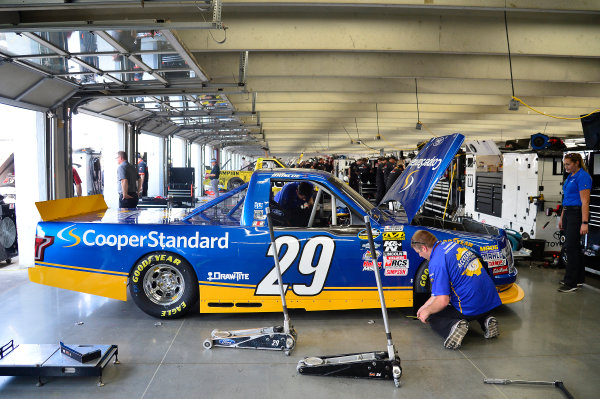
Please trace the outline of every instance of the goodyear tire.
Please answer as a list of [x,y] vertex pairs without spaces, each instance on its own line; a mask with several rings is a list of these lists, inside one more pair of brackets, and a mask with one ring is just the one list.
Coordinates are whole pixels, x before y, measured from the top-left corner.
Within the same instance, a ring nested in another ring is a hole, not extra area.
[[241,178],[237,177],[234,177],[230,179],[227,184],[227,190],[230,191],[235,189],[239,187],[244,184],[244,182]]
[[129,275],[129,288],[132,299],[141,310],[152,316],[163,319],[174,319],[185,315],[197,303],[199,294],[197,278],[192,267],[183,257],[170,252],[160,251],[147,254],[136,263]]
[[431,294],[431,285],[429,277],[428,262],[426,259],[419,267],[416,274],[414,279],[413,300],[413,308],[415,315],[418,310],[429,298]]

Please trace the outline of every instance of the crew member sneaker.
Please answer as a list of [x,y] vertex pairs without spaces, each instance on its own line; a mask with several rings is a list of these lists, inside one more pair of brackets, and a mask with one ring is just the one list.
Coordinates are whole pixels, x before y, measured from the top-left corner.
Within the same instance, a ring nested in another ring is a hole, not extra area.
[[577,290],[579,288],[575,287],[571,287],[566,285],[562,285],[558,290],[558,292],[566,293],[571,292],[573,292]]
[[[561,280],[560,280],[559,284],[562,286],[566,285],[565,284],[565,280],[563,279]],[[582,287],[583,285],[583,283],[577,283],[577,287]]]
[[484,337],[487,339],[496,338],[499,334],[497,318],[490,316],[485,319],[484,324],[485,327],[484,332]]
[[456,349],[460,348],[463,339],[468,331],[469,325],[467,320],[464,319],[460,320],[452,327],[450,332],[444,343],[444,347],[447,349]]

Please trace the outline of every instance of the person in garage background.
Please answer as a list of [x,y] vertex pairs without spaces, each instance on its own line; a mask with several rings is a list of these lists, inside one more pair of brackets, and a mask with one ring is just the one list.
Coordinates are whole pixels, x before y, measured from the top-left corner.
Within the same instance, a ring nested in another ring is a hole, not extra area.
[[563,184],[563,207],[559,223],[559,229],[564,230],[565,236],[565,247],[567,259],[564,278],[558,290],[560,292],[573,292],[583,285],[585,274],[581,249],[581,236],[588,233],[590,195],[592,183],[591,176],[586,172],[581,154],[571,153],[565,156],[564,163],[565,172],[569,173]]
[[117,161],[119,165],[117,169],[119,201],[119,208],[136,208],[138,203],[138,175],[135,167],[128,162],[127,155],[124,151],[119,151],[117,154]]
[[499,335],[497,319],[490,315],[491,311],[502,304],[494,284],[477,256],[466,248],[454,242],[441,242],[430,232],[423,230],[417,230],[411,240],[411,248],[416,251],[419,256],[429,260],[429,276],[431,284],[431,297],[417,312],[417,316],[421,322],[430,324],[433,330],[444,338],[444,347],[448,349],[459,349],[468,330],[470,321],[478,320],[486,339],[493,338]]
[[141,154],[137,152],[137,162],[138,160],[137,169],[140,182],[140,186],[138,190],[140,197],[147,197],[148,187],[148,167]]
[[82,196],[82,181],[78,173],[74,167],[72,167],[73,181],[73,183],[75,187],[75,194],[78,198]]
[[220,168],[217,163],[217,160],[213,158],[212,160],[211,158],[211,171],[205,176],[210,180],[210,184],[212,189],[214,193],[215,198],[219,197],[219,184]]

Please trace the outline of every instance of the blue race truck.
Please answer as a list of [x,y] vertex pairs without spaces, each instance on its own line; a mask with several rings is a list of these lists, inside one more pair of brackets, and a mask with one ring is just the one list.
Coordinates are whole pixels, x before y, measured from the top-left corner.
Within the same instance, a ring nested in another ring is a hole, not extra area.
[[[441,240],[458,242],[480,260],[481,268],[477,272],[488,273],[497,287],[504,304],[523,299],[524,293],[516,283],[517,271],[513,263],[511,248],[504,231],[495,228],[492,234],[480,234],[418,226],[410,222],[462,143],[463,135],[452,135],[430,140],[388,193],[389,197],[402,203],[406,214],[395,216],[374,206],[338,178],[324,171],[293,169],[258,170],[248,183],[193,210],[179,209],[107,210],[102,195],[37,203],[43,220],[37,227],[35,266],[29,269],[30,280],[42,284],[122,300],[127,300],[127,293],[144,312],[159,318],[174,318],[186,314],[197,302],[201,313],[269,312],[282,310],[266,216],[267,207],[271,211],[288,307],[312,311],[379,307],[377,288],[371,273],[373,267],[379,267],[388,307],[416,307],[429,297],[427,263],[410,248],[410,240],[415,231],[425,228]],[[308,208],[302,225],[292,225],[289,218],[273,198],[286,183],[309,181],[314,187],[314,204]],[[364,223],[365,215],[370,216],[377,253],[377,266],[371,259]]]

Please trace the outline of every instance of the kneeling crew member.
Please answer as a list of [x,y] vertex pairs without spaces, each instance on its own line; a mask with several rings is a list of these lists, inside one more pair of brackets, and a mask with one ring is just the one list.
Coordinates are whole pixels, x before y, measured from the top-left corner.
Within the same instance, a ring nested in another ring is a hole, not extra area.
[[454,242],[441,242],[430,232],[423,230],[418,230],[412,237],[411,246],[419,256],[429,260],[429,276],[431,283],[431,297],[417,312],[417,316],[421,322],[430,324],[433,330],[444,338],[444,347],[448,349],[459,349],[469,327],[469,321],[478,320],[486,339],[497,337],[499,333],[497,320],[489,313],[495,308],[502,304],[493,282],[478,258],[474,253]]

